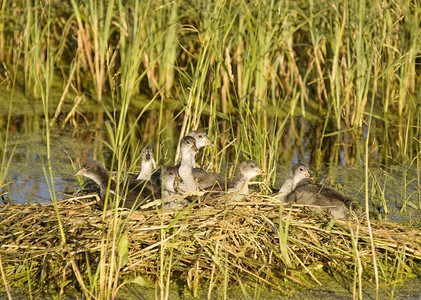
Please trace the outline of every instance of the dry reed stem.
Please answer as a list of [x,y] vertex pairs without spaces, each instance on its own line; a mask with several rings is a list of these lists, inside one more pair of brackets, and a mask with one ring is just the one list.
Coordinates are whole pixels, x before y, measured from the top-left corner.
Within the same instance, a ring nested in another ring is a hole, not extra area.
[[12,298],[8,282],[3,268],[3,264],[1,254],[0,256],[0,271],[2,278],[3,282],[8,298],[8,299],[12,299]]

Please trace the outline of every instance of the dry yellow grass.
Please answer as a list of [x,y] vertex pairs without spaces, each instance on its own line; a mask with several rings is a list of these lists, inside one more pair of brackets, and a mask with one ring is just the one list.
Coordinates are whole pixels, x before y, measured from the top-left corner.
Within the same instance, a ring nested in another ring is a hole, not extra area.
[[[327,214],[311,212],[307,207],[284,207],[280,213],[281,205],[269,197],[252,196],[242,203],[231,203],[229,197],[221,197],[217,203],[200,203],[183,211],[175,212],[122,210],[116,214],[110,210],[103,219],[101,211],[97,210],[96,201],[93,197],[74,198],[57,202],[66,238],[66,244],[61,246],[57,219],[52,205],[4,205],[0,207],[0,253],[8,282],[14,284],[26,279],[27,273],[19,266],[32,264],[30,276],[42,276],[42,279],[57,281],[86,275],[87,257],[94,270],[102,246],[111,249],[111,244],[100,244],[106,237],[114,217],[119,218],[119,230],[128,234],[128,260],[120,269],[121,274],[130,277],[141,275],[156,281],[161,271],[160,256],[169,257],[167,269],[172,277],[184,280],[190,289],[197,290],[199,282],[206,282],[211,287],[215,287],[228,277],[229,282],[241,281],[251,284],[258,282],[280,289],[286,279],[300,284],[300,271],[308,273],[317,284],[319,280],[311,271],[321,266],[333,270],[352,270],[359,261],[367,274],[372,274],[373,268],[369,232],[364,220],[359,220],[355,217],[349,221],[332,220]],[[399,261],[405,265],[414,260],[421,261],[421,231],[415,228],[409,228],[396,224],[372,221],[375,248],[380,265]]]

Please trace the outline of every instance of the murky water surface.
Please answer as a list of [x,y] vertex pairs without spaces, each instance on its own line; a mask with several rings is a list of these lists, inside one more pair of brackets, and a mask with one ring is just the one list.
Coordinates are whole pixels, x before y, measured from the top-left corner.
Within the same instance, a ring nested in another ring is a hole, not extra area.
[[[47,148],[45,138],[40,135],[28,134],[10,136],[9,143],[9,149],[16,146],[8,173],[8,177],[13,183],[9,185],[10,191],[10,199],[5,199],[14,203],[46,203],[51,202],[52,195],[50,194],[49,187],[46,176],[48,176]],[[72,193],[75,188],[76,179],[73,175],[75,172],[70,161],[75,158],[75,154],[81,150],[89,151],[90,145],[77,141],[65,133],[62,135],[53,135],[51,141],[51,164],[54,176],[53,182],[55,187],[57,200],[65,197],[64,193]]]

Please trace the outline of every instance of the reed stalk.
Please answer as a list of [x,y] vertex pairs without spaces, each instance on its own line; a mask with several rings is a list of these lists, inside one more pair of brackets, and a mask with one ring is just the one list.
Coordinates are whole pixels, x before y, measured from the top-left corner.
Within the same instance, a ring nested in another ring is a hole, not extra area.
[[[370,239],[372,255],[373,259],[372,260],[374,271],[374,277],[376,288],[376,299],[378,299],[379,285],[379,279],[377,263],[377,256],[375,247],[374,242],[373,232],[371,226],[369,211],[369,165],[368,167],[369,159],[369,151],[370,153],[369,144],[369,140],[371,124],[371,116],[373,111],[374,103],[372,101],[371,109],[371,113],[368,122],[368,126],[367,135],[365,143],[365,163],[364,167],[365,173],[365,210],[366,218]],[[360,292],[360,298],[362,296]]]
[[2,278],[3,283],[6,291],[7,296],[9,300],[13,299],[11,293],[9,285],[7,281],[7,279],[4,271],[2,259],[0,254],[0,271]]
[[16,148],[16,145],[12,150],[9,155],[7,155],[8,151],[7,150],[9,135],[9,130],[11,114],[13,99],[13,93],[12,93],[9,100],[8,112],[7,114],[6,129],[4,134],[4,138],[1,133],[0,135],[0,139],[2,151],[0,169],[0,187],[2,188],[6,185],[5,182],[7,178],[8,171],[11,165],[13,156]]

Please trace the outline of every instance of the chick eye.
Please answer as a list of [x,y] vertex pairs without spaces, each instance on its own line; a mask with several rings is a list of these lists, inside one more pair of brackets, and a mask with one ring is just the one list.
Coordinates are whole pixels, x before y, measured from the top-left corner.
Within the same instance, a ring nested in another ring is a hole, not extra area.
[[199,135],[199,138],[203,138],[203,136],[201,135]]
[[298,169],[301,171],[304,171],[304,169],[302,168]]

